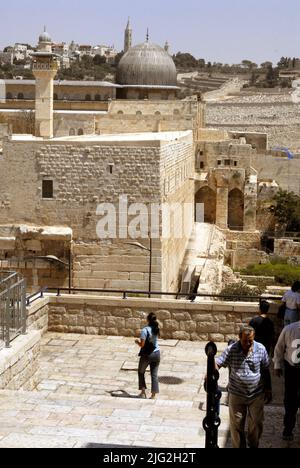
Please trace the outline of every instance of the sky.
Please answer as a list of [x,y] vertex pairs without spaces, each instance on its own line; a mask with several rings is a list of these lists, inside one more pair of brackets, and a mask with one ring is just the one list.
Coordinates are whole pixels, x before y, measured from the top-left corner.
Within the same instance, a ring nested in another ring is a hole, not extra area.
[[203,58],[207,61],[227,63],[240,63],[243,59],[251,60],[259,64],[268,60],[277,63],[282,56],[300,57],[300,0],[146,0],[113,0],[109,1],[95,0],[52,0],[48,1],[26,0],[10,0],[2,3],[0,10],[0,49],[17,42],[35,44],[45,24],[54,42],[68,42],[72,40],[81,44],[114,44],[118,50],[122,50],[124,42],[124,30],[129,16],[133,30],[133,43],[138,44],[145,40],[148,26],[150,31],[150,41],[163,46],[168,39],[171,47],[171,53],[188,52],[198,58]]

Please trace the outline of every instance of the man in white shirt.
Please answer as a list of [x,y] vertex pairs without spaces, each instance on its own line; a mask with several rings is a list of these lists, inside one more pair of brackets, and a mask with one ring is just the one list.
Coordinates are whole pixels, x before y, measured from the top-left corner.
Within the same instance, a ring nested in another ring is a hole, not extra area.
[[292,323],[297,322],[300,318],[300,282],[298,280],[292,285],[291,290],[287,291],[283,297],[282,301],[286,306],[285,314],[284,319],[284,326],[290,325]]
[[296,424],[297,412],[300,406],[300,320],[284,328],[280,336],[274,352],[274,364],[275,374],[280,378],[283,374],[283,370],[285,370],[285,395],[284,399],[285,411],[283,439],[289,441],[293,440],[293,432]]

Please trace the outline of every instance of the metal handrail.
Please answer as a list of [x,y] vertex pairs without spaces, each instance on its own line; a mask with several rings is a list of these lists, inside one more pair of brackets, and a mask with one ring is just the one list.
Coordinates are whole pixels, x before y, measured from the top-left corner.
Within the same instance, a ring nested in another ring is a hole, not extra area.
[[26,305],[29,306],[34,302],[39,299],[44,297],[44,294],[48,289],[46,286],[35,293],[31,294],[31,295],[26,297]]
[[7,275],[1,282],[0,299],[0,343],[4,341],[5,347],[9,348],[11,343],[18,335],[26,333],[26,323],[27,319],[26,310],[26,280],[22,278],[19,273],[7,272],[2,272],[1,276]]
[[[187,295],[186,293],[170,292],[154,291],[150,291],[151,296],[166,296],[178,298],[185,298],[191,302],[194,303],[197,297],[202,298],[229,299],[239,301],[251,302],[255,301],[259,302],[262,300],[281,300],[282,296],[267,295],[259,296],[228,295],[216,294],[193,294]],[[66,293],[70,294],[75,293],[89,293],[112,294],[119,294],[123,296],[123,299],[128,299],[128,296],[131,295],[139,296],[141,295],[149,297],[149,291],[131,290],[105,289],[74,288],[66,288],[56,287],[54,288],[47,288],[47,291],[51,292],[52,291],[56,292],[57,296],[61,296],[61,293]]]

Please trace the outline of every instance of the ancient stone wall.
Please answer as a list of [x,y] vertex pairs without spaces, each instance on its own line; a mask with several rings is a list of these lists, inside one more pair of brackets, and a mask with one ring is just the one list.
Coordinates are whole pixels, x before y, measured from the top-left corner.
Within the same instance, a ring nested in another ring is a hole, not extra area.
[[[72,263],[73,267],[72,285],[79,287],[147,290],[149,281],[149,255],[125,244],[128,239],[127,230],[119,241],[119,231],[123,221],[120,217],[124,206],[120,204],[121,197],[126,197],[128,207],[133,203],[145,203],[149,208],[151,203],[159,204],[163,201],[187,202],[193,205],[193,192],[191,179],[194,164],[192,134],[188,133],[170,141],[151,140],[126,142],[116,139],[112,141],[98,142],[46,141],[6,141],[0,176],[1,181],[0,198],[4,202],[0,211],[0,224],[26,223],[41,226],[66,226],[73,229]],[[153,289],[160,291],[165,288],[176,288],[181,259],[184,255],[188,237],[184,236],[177,240],[167,239],[168,250],[163,250],[159,239],[153,246]],[[101,218],[97,211],[98,205],[110,203],[115,211],[117,223],[117,231],[110,234],[109,239],[100,239],[97,227]],[[42,194],[42,180],[53,180],[54,191],[52,199],[43,199]],[[62,279],[48,277],[42,284],[50,287],[66,285],[68,278],[65,273]],[[167,261],[167,254],[176,259],[162,273],[162,267]],[[57,251],[49,248],[44,254],[58,256]],[[193,216],[188,220],[192,224]]]
[[300,255],[300,244],[299,240],[287,239],[275,239],[274,244],[274,254],[279,256],[280,257],[290,257],[294,256],[299,257]]

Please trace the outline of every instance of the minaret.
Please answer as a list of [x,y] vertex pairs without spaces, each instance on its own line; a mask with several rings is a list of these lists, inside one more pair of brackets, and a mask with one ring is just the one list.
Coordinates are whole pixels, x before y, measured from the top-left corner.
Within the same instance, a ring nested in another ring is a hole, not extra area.
[[39,40],[38,48],[36,53],[32,54],[33,58],[32,70],[36,80],[35,116],[35,120],[36,136],[48,139],[53,138],[53,91],[54,79],[57,73],[59,66],[57,55],[52,53],[52,41],[50,35],[47,33],[45,28],[43,33],[40,35]]
[[125,32],[124,50],[124,54],[125,53],[132,47],[132,29],[130,23],[130,17],[128,20],[127,26]]
[[164,48],[164,49],[169,55],[170,47],[170,46],[168,41],[166,41]]

